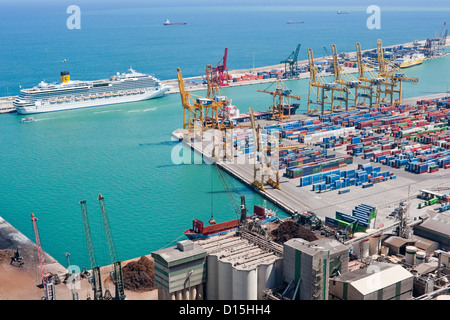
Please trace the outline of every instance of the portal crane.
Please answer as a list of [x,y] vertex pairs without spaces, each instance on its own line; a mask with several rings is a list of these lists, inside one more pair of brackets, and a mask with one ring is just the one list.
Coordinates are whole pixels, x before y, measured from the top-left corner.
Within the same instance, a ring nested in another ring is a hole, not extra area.
[[[263,90],[259,89],[256,91],[270,94],[273,98],[273,103],[271,107],[272,111],[272,118],[278,120],[289,119],[291,115],[291,111],[292,107],[291,103],[291,99],[295,99],[300,100],[302,96],[297,96],[292,94],[292,90],[288,89],[288,87],[281,81],[279,76],[276,81],[269,85],[269,87]],[[276,82],[276,90],[272,91],[267,90]]]
[[[363,62],[360,43],[358,41],[356,44],[356,54],[358,71],[358,75],[357,80],[354,84],[355,90],[355,108],[357,105],[358,99],[362,98],[365,105],[366,103],[366,99],[369,99],[369,107],[371,108],[373,103],[374,89],[372,81],[368,76],[369,74],[367,65]],[[360,94],[359,89],[363,89]]]
[[213,81],[218,84],[219,87],[226,86],[230,85],[229,84],[228,70],[227,63],[227,58],[228,48],[225,48],[225,52],[223,57],[212,70]]
[[290,78],[294,76],[295,74],[295,67],[297,66],[299,50],[300,50],[301,44],[298,44],[295,50],[286,59],[281,61],[280,63],[284,63],[285,65],[285,76],[286,78]]
[[55,300],[55,295],[54,284],[52,279],[52,275],[46,271],[45,259],[44,258],[44,253],[41,246],[40,238],[36,221],[37,219],[32,212],[31,219],[35,235],[37,249],[40,267],[42,283],[45,291],[45,296],[41,299],[50,300]]
[[116,258],[116,252],[112,235],[110,226],[107,212],[103,196],[100,193],[98,198],[101,211],[108,245],[110,256],[111,262],[113,265],[114,270],[111,275],[111,279],[112,278],[115,285],[115,300],[124,300],[126,296],[124,292],[124,287],[122,267],[121,261]]
[[90,279],[94,293],[94,300],[103,300],[103,293],[102,288],[100,268],[97,264],[93,245],[91,232],[89,224],[88,216],[87,212],[86,201],[80,201],[83,218],[88,250],[91,268],[93,273]]

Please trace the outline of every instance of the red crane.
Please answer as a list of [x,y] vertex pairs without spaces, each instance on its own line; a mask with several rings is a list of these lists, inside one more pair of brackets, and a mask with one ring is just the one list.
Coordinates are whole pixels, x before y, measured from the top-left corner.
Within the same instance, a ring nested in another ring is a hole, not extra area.
[[225,52],[223,57],[218,63],[215,67],[212,68],[212,81],[216,83],[219,86],[228,86],[229,84],[229,80],[227,62],[227,54],[228,48],[225,48]]
[[44,254],[41,246],[39,234],[36,221],[37,219],[32,212],[31,219],[35,235],[38,254],[40,266],[42,282],[45,292],[45,297],[42,299],[49,300],[55,300],[54,288],[52,276],[50,273],[47,273],[45,265]]

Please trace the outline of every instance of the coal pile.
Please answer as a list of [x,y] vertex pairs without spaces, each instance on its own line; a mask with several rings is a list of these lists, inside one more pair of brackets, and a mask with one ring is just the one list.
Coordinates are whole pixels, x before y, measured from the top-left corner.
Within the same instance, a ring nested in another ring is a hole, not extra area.
[[153,261],[146,257],[147,256],[142,256],[139,260],[130,262],[122,268],[123,274],[124,286],[126,290],[141,291],[149,291],[155,289],[154,265]]
[[310,242],[318,239],[310,229],[306,228],[299,224],[293,221],[288,220],[280,224],[278,228],[272,231],[273,241],[282,244],[287,241],[293,238],[300,238],[306,240]]

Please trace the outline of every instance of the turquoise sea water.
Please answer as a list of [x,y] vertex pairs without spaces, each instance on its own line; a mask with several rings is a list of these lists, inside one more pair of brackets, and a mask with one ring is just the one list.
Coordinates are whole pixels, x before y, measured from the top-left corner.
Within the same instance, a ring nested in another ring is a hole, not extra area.
[[[105,198],[118,257],[123,260],[150,253],[181,237],[184,230],[191,227],[192,218],[208,221],[212,211],[217,222],[235,218],[234,209],[216,173],[207,165],[174,165],[171,161],[171,152],[177,142],[171,141],[171,132],[182,125],[182,111],[179,94],[172,94],[160,99],[126,104],[35,115],[36,122],[20,123],[21,116],[14,114],[0,115],[0,215],[34,241],[30,216],[33,211],[38,218],[43,248],[61,262],[65,262],[64,252],[69,251],[71,262],[82,266],[89,265],[79,201],[86,200],[99,265],[110,263],[97,198],[100,192]],[[324,54],[323,47],[335,43],[339,51],[353,51],[355,42],[360,41],[363,49],[375,47],[377,38],[382,38],[385,46],[433,36],[441,29],[449,10],[404,11],[394,8],[382,13],[382,30],[365,29],[366,9],[356,6],[350,15],[336,15],[336,8],[268,7],[162,7],[82,10],[82,30],[68,30],[65,26],[67,15],[62,5],[38,15],[26,10],[11,9],[10,14],[0,11],[0,95],[18,93],[18,84],[28,87],[42,80],[56,81],[62,68],[69,68],[73,79],[99,79],[127,69],[130,65],[138,71],[153,73],[162,79],[176,78],[176,67],[181,67],[185,77],[203,74],[205,63],[214,64],[220,60],[225,47],[229,47],[229,68],[234,69],[251,67],[255,56],[255,66],[276,64],[294,50],[297,43],[302,43],[301,58],[306,58],[306,47],[312,47],[318,56]],[[405,85],[404,97],[448,91],[450,57],[444,57],[407,70],[407,75],[420,78],[418,85]],[[271,97],[255,90],[266,88],[267,84],[222,89],[244,113],[252,106],[255,110],[266,110],[271,103]],[[263,199],[234,179],[237,193],[245,195],[248,207],[262,203]],[[306,100],[308,80],[288,81],[288,86]],[[162,22],[167,18],[176,21],[189,21],[186,26],[163,27]],[[286,25],[288,19],[305,20],[304,24]],[[65,58],[70,59],[68,64],[58,63]]]

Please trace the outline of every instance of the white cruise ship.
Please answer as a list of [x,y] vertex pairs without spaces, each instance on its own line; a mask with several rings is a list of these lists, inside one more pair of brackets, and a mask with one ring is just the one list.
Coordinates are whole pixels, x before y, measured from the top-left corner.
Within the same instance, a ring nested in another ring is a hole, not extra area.
[[138,101],[161,97],[170,88],[161,83],[161,81],[151,75],[139,73],[130,68],[127,73],[118,73],[109,79],[90,81],[76,81],[70,80],[69,72],[65,71],[61,72],[61,82],[50,84],[43,81],[33,88],[21,90],[19,95],[13,103],[18,113],[23,114],[31,114],[82,108],[121,103]]

